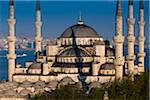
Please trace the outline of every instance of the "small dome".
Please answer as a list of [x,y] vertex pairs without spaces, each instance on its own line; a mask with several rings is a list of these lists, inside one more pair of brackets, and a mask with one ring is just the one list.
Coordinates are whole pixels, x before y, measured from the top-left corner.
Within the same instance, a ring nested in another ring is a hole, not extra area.
[[82,24],[77,24],[75,25],[74,25],[66,29],[63,33],[59,38],[69,38],[73,37],[78,38],[85,38],[83,37],[87,38],[90,37],[93,38],[91,37],[95,38],[93,37],[97,38],[98,37],[99,39],[99,34],[92,28],[86,25]]
[[24,90],[21,90],[19,94],[22,96],[26,96],[32,93],[31,91],[27,89],[22,89]]
[[41,81],[37,81],[33,86],[37,89],[41,89],[45,87],[46,86],[45,82]]
[[69,77],[64,77],[60,82],[59,86],[60,85],[65,85],[69,84],[74,83],[73,79]]
[[47,86],[48,87],[52,89],[55,89],[57,87],[58,83],[58,81],[50,81]]
[[112,63],[104,63],[106,64],[102,64],[100,68],[100,70],[114,70],[115,69],[115,65]]
[[[75,56],[80,55],[82,57],[88,57],[89,56],[84,50],[72,48],[70,49],[68,49],[60,54],[59,56],[62,57],[77,57]],[[76,53],[76,51],[77,51],[77,52]]]
[[17,94],[15,90],[11,89],[7,90],[6,90],[3,95],[4,96],[9,96],[7,97],[12,96],[16,96]]
[[19,84],[17,82],[13,81],[14,82],[5,82],[0,84],[0,91],[4,91],[9,89],[13,89],[17,87],[18,87]]
[[42,64],[37,62],[34,63],[29,66],[29,69],[41,69],[42,68]]
[[98,87],[98,88],[102,88],[102,86],[100,82],[96,81],[91,83],[90,83],[89,87],[90,89]]
[[21,87],[28,88],[28,87],[32,87],[33,84],[32,83],[28,81],[24,81],[21,85]]

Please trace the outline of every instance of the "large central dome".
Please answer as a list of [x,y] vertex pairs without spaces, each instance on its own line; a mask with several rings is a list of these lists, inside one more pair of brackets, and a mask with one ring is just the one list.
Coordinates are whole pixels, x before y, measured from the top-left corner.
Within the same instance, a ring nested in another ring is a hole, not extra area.
[[99,37],[98,33],[92,28],[86,25],[82,24],[77,24],[75,25],[74,25],[66,29],[63,33],[59,38],[71,38],[72,37],[72,33],[74,33],[74,37],[77,38],[91,38],[89,37],[94,38],[95,36],[95,38]]

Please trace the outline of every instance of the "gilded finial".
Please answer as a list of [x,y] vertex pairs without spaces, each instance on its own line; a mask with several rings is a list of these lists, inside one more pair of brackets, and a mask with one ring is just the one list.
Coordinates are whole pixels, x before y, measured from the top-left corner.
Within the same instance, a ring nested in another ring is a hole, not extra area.
[[82,21],[82,12],[80,10],[79,21]]
[[82,12],[80,11],[78,24],[83,24],[82,17]]

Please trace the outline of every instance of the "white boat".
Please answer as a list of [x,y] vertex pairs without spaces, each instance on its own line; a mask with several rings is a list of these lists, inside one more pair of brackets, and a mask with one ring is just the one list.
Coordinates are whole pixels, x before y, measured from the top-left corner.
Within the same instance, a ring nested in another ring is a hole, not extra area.
[[22,55],[17,55],[17,57],[24,57],[28,55],[26,54],[20,54]]

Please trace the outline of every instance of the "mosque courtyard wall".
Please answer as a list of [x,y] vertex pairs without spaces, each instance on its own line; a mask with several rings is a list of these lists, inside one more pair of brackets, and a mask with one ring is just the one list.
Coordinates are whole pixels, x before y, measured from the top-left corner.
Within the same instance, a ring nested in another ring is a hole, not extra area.
[[[79,78],[79,74],[59,74],[56,76],[51,76],[53,75],[48,76],[38,75],[15,75],[13,76],[13,80],[19,83],[21,83],[25,81],[30,81],[31,83],[35,83],[39,81],[43,81],[47,83],[51,81],[60,81],[64,78],[66,77],[70,77],[74,82],[78,82],[80,81]],[[82,79],[87,83],[89,83],[97,81],[101,83],[104,83],[114,81],[115,77],[116,76],[80,76],[81,80]]]

